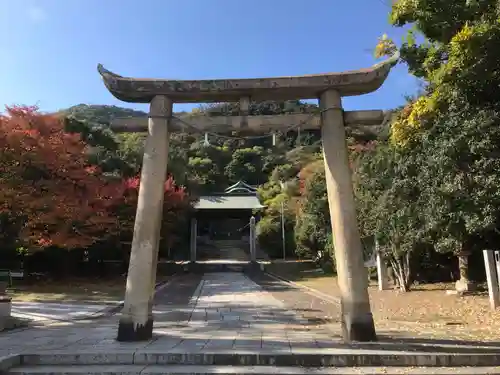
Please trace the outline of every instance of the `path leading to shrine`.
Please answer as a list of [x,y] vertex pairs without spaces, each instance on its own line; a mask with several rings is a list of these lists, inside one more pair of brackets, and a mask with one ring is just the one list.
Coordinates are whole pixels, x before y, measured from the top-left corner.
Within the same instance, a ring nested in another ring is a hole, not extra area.
[[[231,373],[254,374],[294,374],[373,373],[384,370],[380,367],[351,368],[346,372],[347,367],[317,368],[323,366],[378,366],[386,361],[391,366],[408,366],[416,363],[428,366],[454,357],[449,352],[464,356],[468,363],[481,357],[486,366],[497,360],[498,347],[483,348],[475,347],[407,348],[395,342],[349,345],[341,342],[337,326],[313,318],[320,307],[310,295],[264,274],[251,275],[252,279],[237,271],[201,274],[185,274],[174,276],[168,284],[156,294],[154,310],[155,319],[154,338],[148,341],[125,343],[115,341],[119,315],[88,321],[79,321],[50,324],[0,334],[0,357],[12,354],[26,355],[8,374],[117,373],[137,374],[148,373],[147,367],[152,373],[199,374]],[[476,374],[493,373],[490,368],[474,369],[473,373],[463,368],[434,369],[420,369],[418,373]],[[410,367],[401,368],[391,367],[390,373],[414,373]],[[314,371],[303,366],[316,367]]]
[[[341,343],[339,320],[340,310],[338,305],[306,291],[294,287],[263,273],[257,273],[250,276],[235,272],[196,274],[182,274],[174,276],[168,284],[156,293],[154,311],[155,318],[153,339],[145,342],[133,343],[120,343],[115,341],[119,314],[91,320],[54,321],[34,327],[0,333],[0,356],[12,353],[59,350],[75,351],[84,350],[111,351],[121,349],[151,350],[185,352],[209,352],[215,350],[236,350],[277,351],[283,353],[292,353],[297,350],[338,348]],[[80,316],[89,309],[80,310],[76,304],[74,310],[65,312],[68,319]],[[382,337],[389,333],[396,339],[396,332],[378,331]],[[483,343],[496,351],[500,349],[492,343]],[[423,342],[413,337],[410,342]],[[479,348],[471,343],[470,347]]]
[[29,328],[0,334],[0,356],[13,353],[48,351],[84,351],[95,350],[103,352],[126,348],[183,352],[196,352],[211,351],[215,349],[270,349],[288,352],[301,348],[311,348],[326,347],[334,342],[330,334],[320,327],[311,324],[298,313],[287,309],[284,303],[265,291],[257,284],[241,273],[225,272],[223,273],[208,273],[203,276],[190,274],[181,275],[156,295],[154,308],[155,320],[154,338],[150,341],[135,343],[119,343],[115,341],[118,316],[110,317],[92,321],[74,321]]

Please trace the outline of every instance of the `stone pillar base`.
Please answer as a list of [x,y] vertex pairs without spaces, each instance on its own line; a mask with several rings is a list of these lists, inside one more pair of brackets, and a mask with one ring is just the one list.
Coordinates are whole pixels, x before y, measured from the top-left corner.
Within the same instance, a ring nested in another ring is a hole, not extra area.
[[372,342],[377,341],[377,338],[372,313],[366,315],[363,319],[354,320],[349,316],[344,315],[343,319],[341,323],[342,327],[344,341],[350,342],[354,341],[365,342]]
[[459,279],[461,280],[456,281],[455,286],[456,291],[459,293],[464,293],[471,292],[476,290],[476,284],[472,282],[469,280],[465,280]]
[[10,318],[11,316],[12,305],[11,298],[7,296],[0,295],[0,321],[3,320]]
[[120,320],[118,327],[117,341],[124,342],[146,341],[152,339],[153,327],[153,320],[154,319],[150,318],[145,325],[137,325],[133,322]]

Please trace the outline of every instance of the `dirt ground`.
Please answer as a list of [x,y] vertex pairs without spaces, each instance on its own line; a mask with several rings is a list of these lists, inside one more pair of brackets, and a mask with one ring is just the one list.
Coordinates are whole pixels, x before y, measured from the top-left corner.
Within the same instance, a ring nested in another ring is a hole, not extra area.
[[[395,335],[423,337],[431,339],[500,342],[500,308],[495,311],[490,309],[487,292],[480,292],[462,297],[445,293],[449,290],[453,290],[455,286],[451,283],[427,284],[415,285],[410,292],[404,293],[394,290],[379,291],[374,281],[369,288],[370,300],[375,323],[379,331],[388,332]],[[272,273],[321,292],[329,296],[338,297],[339,291],[335,277],[326,275],[318,270],[306,270],[290,272],[284,272],[274,268]],[[330,319],[339,319],[332,315]]]
[[[126,277],[118,277],[110,279],[97,279],[93,280],[83,279],[75,279],[60,281],[39,281],[27,284],[20,281],[14,281],[13,287],[7,289],[7,295],[11,296],[14,301],[36,302],[49,301],[65,302],[74,301],[97,301],[101,302],[122,300],[124,295],[126,282]],[[167,276],[157,276],[157,282],[166,280]]]

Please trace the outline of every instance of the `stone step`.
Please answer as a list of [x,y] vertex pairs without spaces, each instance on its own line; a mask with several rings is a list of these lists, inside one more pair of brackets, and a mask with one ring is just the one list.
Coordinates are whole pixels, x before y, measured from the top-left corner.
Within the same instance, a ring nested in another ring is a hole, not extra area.
[[219,273],[223,272],[244,273],[251,272],[260,271],[261,269],[259,264],[255,264],[247,261],[244,261],[239,263],[210,263],[198,262],[194,264],[190,264],[186,266],[186,270],[190,272],[206,274],[209,273]]
[[237,247],[235,248],[244,247],[250,246],[248,242],[240,241],[214,241],[213,244],[214,246],[224,248],[232,248]]
[[165,365],[82,365],[75,366],[67,365],[42,365],[40,366],[21,366],[10,369],[6,374],[17,375],[115,375],[121,374],[128,375],[166,374],[171,375],[275,375],[307,375],[311,374],[324,375],[334,375],[341,374],[346,375],[355,374],[360,375],[377,374],[394,375],[398,374],[419,375],[433,374],[460,375],[500,374],[500,367],[494,367],[403,367],[327,367],[317,368],[262,366],[215,366]]
[[[152,347],[149,351],[136,350],[126,351],[122,350],[112,353],[96,350],[96,352],[64,352],[54,353],[24,354],[8,358],[5,366],[9,368],[21,365],[29,366],[50,365],[169,365],[230,366],[294,366],[317,367],[333,366],[337,367],[370,366],[410,366],[433,367],[488,366],[500,366],[500,354],[494,352],[472,353],[448,352],[413,352],[393,351],[330,349],[316,349],[287,352],[280,350],[271,350],[264,352],[246,351],[222,351],[189,353],[177,352],[154,352]],[[2,363],[0,359],[0,372],[2,369]]]

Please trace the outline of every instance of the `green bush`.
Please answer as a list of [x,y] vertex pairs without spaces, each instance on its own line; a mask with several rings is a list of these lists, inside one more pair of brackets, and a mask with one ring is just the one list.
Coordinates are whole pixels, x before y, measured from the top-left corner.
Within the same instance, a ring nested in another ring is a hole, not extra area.
[[[331,227],[326,186],[324,169],[322,165],[305,180],[302,202],[302,204],[298,213],[295,228],[295,238],[297,246],[297,254],[302,257],[313,258],[317,258],[320,263],[327,259],[332,258],[333,243],[331,239]],[[332,268],[334,262],[331,262]]]
[[[281,218],[278,216],[265,216],[257,223],[256,230],[257,239],[260,247],[272,258],[280,258],[283,256],[282,243],[282,239]],[[294,222],[285,216],[285,244],[286,256],[289,257],[295,252],[295,245],[293,229]]]

